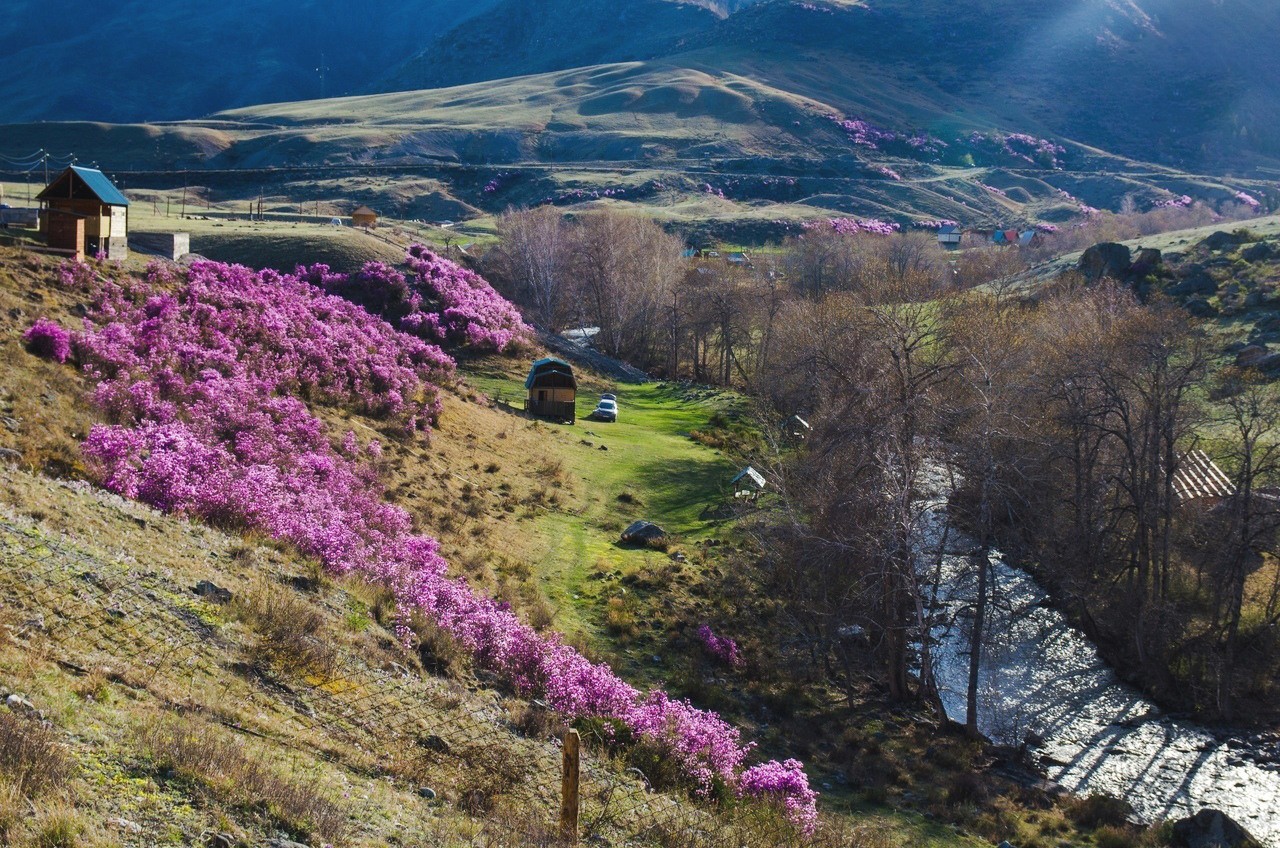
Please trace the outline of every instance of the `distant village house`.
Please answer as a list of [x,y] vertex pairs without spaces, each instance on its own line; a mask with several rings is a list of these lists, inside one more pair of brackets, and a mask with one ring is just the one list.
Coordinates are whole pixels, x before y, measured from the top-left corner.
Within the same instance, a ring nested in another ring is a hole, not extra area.
[[44,227],[49,248],[79,258],[103,254],[109,259],[123,259],[127,257],[128,200],[100,170],[72,165],[59,174],[36,198],[45,204]]
[[377,224],[377,214],[367,206],[362,205],[352,212],[352,225],[358,227],[371,228],[376,228]]

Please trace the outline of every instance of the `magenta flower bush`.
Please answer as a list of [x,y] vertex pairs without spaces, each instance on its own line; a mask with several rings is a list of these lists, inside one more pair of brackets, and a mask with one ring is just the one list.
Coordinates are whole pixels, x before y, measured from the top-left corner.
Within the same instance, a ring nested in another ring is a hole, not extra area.
[[1236,200],[1254,209],[1259,208],[1261,204],[1255,197],[1243,191],[1237,191],[1234,196]]
[[880,235],[891,235],[900,230],[900,224],[871,219],[832,218],[830,219],[806,222],[801,225],[805,229],[823,229],[828,227],[838,233],[844,235],[849,235],[863,232]]
[[[204,262],[176,275],[156,265],[143,280],[100,281],[76,349],[95,386],[93,397],[110,422],[93,428],[82,448],[104,487],[165,510],[233,529],[257,529],[288,541],[335,573],[355,573],[394,591],[402,622],[419,613],[522,693],[540,697],[567,716],[616,722],[678,763],[701,793],[720,781],[741,795],[780,799],[800,828],[812,826],[817,804],[800,767],[774,763],[742,771],[751,746],[719,716],[657,691],[642,693],[616,676],[607,665],[592,663],[552,634],[538,633],[506,606],[474,592],[462,578],[450,578],[436,539],[414,533],[408,512],[384,501],[375,463],[382,449],[375,441],[362,447],[352,432],[335,441],[307,404],[322,403],[354,407],[374,415],[401,420],[408,431],[428,429],[439,415],[439,383],[453,377],[453,363],[442,351],[308,282],[303,276],[323,282],[328,272],[304,268],[301,277]],[[518,314],[475,276],[421,249],[411,255],[413,271],[447,307],[438,319],[440,331],[505,346],[519,334]],[[390,282],[386,268],[366,268],[381,284]],[[449,308],[465,313],[456,324]]]
[[717,635],[709,626],[705,624],[699,627],[697,634],[709,654],[716,659],[734,667],[739,667],[743,661],[737,644],[733,639]]
[[55,322],[43,317],[38,319],[23,335],[22,339],[32,353],[43,358],[50,359],[60,363],[65,363],[71,352],[71,336],[68,331]]
[[751,796],[775,799],[784,805],[790,819],[807,834],[811,834],[816,827],[817,820],[816,807],[816,794],[809,787],[802,763],[792,758],[780,763],[772,761],[749,768],[742,775],[738,785],[739,796]]
[[407,262],[415,276],[414,285],[416,293],[439,301],[441,308],[438,314],[415,311],[401,322],[402,328],[432,338],[478,349],[504,352],[528,340],[531,331],[514,305],[503,298],[479,275],[433,253],[422,245],[413,245],[408,252]]

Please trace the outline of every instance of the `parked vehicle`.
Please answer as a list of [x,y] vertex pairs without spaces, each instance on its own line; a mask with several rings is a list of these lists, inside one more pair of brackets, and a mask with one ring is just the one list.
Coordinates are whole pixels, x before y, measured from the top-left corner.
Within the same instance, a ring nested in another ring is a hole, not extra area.
[[617,401],[607,396],[600,400],[592,415],[593,418],[606,421],[617,421]]

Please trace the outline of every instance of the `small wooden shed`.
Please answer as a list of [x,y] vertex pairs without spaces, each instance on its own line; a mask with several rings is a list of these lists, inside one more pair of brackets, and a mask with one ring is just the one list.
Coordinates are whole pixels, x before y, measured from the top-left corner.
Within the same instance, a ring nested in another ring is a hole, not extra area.
[[363,205],[352,212],[352,225],[357,227],[376,228],[377,224],[377,214],[367,206]]
[[[100,170],[72,165],[57,176],[36,198],[46,204],[44,228],[50,248],[75,254],[105,254],[108,259],[124,259],[127,255],[127,211],[130,203]],[[81,219],[83,226],[75,225],[72,219]]]
[[571,365],[557,358],[544,358],[534,362],[526,381],[527,396],[525,406],[526,411],[535,416],[561,419],[576,420],[576,379]]

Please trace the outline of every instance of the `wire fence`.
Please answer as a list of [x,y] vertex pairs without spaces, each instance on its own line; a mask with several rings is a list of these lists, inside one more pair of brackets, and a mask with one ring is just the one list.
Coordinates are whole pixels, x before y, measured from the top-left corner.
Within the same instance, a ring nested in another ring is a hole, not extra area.
[[[202,698],[230,675],[240,675],[282,714],[258,731],[226,720],[227,727],[330,760],[335,740],[383,759],[451,761],[476,777],[452,787],[451,803],[483,820],[489,844],[552,844],[555,839],[535,839],[533,833],[555,833],[551,822],[519,816],[492,816],[500,792],[507,809],[559,809],[561,788],[561,754],[558,736],[566,721],[534,701],[523,708],[524,718],[513,718],[508,702],[486,689],[414,672],[398,662],[375,663],[353,650],[337,650],[303,634],[324,662],[286,673],[254,659],[250,649],[225,631],[219,609],[169,574],[136,562],[112,560],[7,521],[0,521],[0,587],[14,616],[10,626],[20,638],[42,640],[58,663],[76,674],[126,667],[174,710],[202,710]],[[793,844],[799,836],[783,816],[758,809],[729,813],[678,792],[655,792],[644,774],[597,748],[585,751],[581,763],[581,838],[598,845],[689,845],[710,848]],[[249,656],[249,661],[227,663],[228,655]]]

